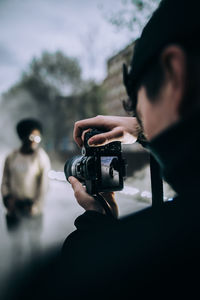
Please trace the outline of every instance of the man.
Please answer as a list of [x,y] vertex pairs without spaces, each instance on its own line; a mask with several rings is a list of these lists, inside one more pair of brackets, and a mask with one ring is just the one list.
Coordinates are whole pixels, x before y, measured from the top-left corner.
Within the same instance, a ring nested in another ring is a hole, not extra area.
[[[133,109],[136,117],[115,117],[101,116],[77,122],[74,131],[75,140],[82,147],[84,131],[94,127],[104,129],[106,133],[92,137],[89,141],[90,146],[102,145],[115,140],[130,144],[138,139],[145,139],[145,144],[159,162],[163,176],[171,184],[178,196],[172,201],[167,201],[157,208],[150,207],[121,219],[116,219],[116,204],[112,193],[103,195],[113,213],[113,217],[107,215],[99,202],[87,193],[79,181],[73,177],[69,178],[78,203],[86,210],[84,214],[78,217],[75,222],[76,229],[66,240],[62,250],[62,258],[58,264],[50,264],[52,270],[51,275],[57,274],[41,284],[40,288],[45,285],[46,289],[40,289],[40,297],[48,295],[48,299],[120,299],[174,298],[179,299],[184,296],[190,298],[199,297],[198,272],[200,265],[200,201],[199,190],[200,174],[199,170],[200,164],[199,148],[200,128],[199,122],[200,112],[200,92],[199,88],[200,72],[200,45],[199,41],[200,25],[199,13],[200,9],[199,0],[163,0],[159,7],[145,27],[141,36],[135,48],[130,72],[125,74],[125,83],[130,99],[129,108]],[[44,277],[44,272],[36,273],[27,289]],[[32,299],[36,299],[39,294],[36,290]]]
[[22,143],[20,149],[15,150],[6,157],[2,180],[1,189],[3,201],[7,211],[7,225],[9,230],[15,229],[19,222],[24,217],[41,217],[44,198],[48,185],[48,172],[50,169],[50,161],[48,156],[44,150],[39,145],[41,141],[42,125],[36,119],[23,119],[17,124],[16,129],[19,137]]
[[[104,209],[96,199],[86,193],[84,189],[75,177],[69,178],[75,193],[76,200],[87,211],[74,222],[77,228],[67,239],[62,250],[68,264],[71,268],[74,281],[80,283],[81,291],[76,292],[77,297],[83,296],[90,298],[92,293],[98,293],[97,297],[116,298],[119,294],[125,297],[144,296],[173,295],[177,294],[182,295],[189,291],[191,298],[194,291],[200,293],[196,288],[197,280],[195,272],[200,266],[199,254],[200,250],[200,198],[199,193],[200,173],[199,138],[200,126],[199,122],[200,114],[200,42],[199,38],[200,28],[199,10],[200,6],[199,1],[164,0],[145,27],[141,36],[135,47],[130,73],[125,72],[124,80],[130,100],[129,105],[135,114],[136,118],[125,118],[101,116],[77,122],[74,131],[75,140],[81,147],[85,130],[96,127],[106,130],[106,133],[92,137],[89,141],[90,146],[102,145],[115,140],[127,143],[134,142],[137,137],[144,136],[146,140],[146,145],[159,163],[164,177],[176,192],[178,196],[171,202],[167,202],[157,209],[152,207],[122,219],[117,220],[106,215]],[[111,206],[115,203],[112,193],[108,198],[104,197]]]

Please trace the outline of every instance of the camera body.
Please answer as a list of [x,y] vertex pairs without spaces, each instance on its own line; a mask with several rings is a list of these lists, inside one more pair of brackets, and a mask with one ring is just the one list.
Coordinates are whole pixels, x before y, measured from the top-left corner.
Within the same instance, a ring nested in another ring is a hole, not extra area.
[[122,190],[124,186],[124,179],[126,176],[126,162],[122,155],[121,142],[112,142],[104,146],[96,147],[90,147],[88,144],[88,140],[93,136],[102,132],[97,129],[93,129],[90,131],[85,133],[84,140],[84,146],[82,150],[82,156],[77,156],[73,157],[65,163],[64,171],[67,179],[70,175],[75,177],[86,186],[87,192],[92,195],[95,195],[101,192],[109,192]]

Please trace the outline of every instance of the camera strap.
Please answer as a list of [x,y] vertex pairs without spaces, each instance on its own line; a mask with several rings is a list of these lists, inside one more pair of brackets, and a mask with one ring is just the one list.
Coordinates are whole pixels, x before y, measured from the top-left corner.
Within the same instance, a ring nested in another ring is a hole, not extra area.
[[161,206],[163,203],[163,181],[161,176],[160,167],[158,163],[152,155],[150,153],[150,169],[151,181],[152,199],[152,206],[156,208]]
[[106,213],[106,215],[114,217],[113,216],[113,215],[109,206],[105,199],[104,200],[103,196],[98,193],[94,196],[93,196],[96,200],[100,202]]

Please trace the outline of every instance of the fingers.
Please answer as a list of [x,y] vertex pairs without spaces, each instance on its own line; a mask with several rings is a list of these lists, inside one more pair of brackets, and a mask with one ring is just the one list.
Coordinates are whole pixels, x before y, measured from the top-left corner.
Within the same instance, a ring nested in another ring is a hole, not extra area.
[[85,198],[89,198],[94,199],[88,194],[87,194],[83,186],[82,185],[75,177],[71,176],[68,179],[71,184],[74,191],[74,193],[75,197],[80,205],[82,205],[82,200],[83,202]]
[[129,117],[103,116],[98,116],[93,118],[82,120],[75,123],[73,136],[76,143],[81,147],[83,146],[84,133],[90,129],[95,128],[105,130],[105,132],[94,136],[89,139],[88,144],[91,146],[102,146],[107,144],[111,142],[118,141],[122,142],[124,144],[131,144],[136,142],[140,128],[136,119],[137,118]]
[[84,131],[89,129],[92,128],[105,128],[105,122],[104,117],[100,116],[95,117],[79,121],[76,122],[74,128],[73,137],[76,143],[81,147],[83,146],[83,144],[82,135]]
[[105,212],[103,208],[100,203],[87,193],[81,183],[74,177],[70,176],[68,179],[71,184],[74,191],[74,194],[76,199],[80,206],[84,208],[86,210],[92,210],[105,214]]
[[[90,138],[88,142],[89,146],[102,146],[114,141],[122,141],[123,139],[124,132],[122,128],[120,127],[116,127],[110,131],[99,134],[94,136]],[[78,125],[75,125],[74,132],[74,138],[80,147],[83,145],[84,134],[90,130],[89,127],[88,129],[84,131],[84,127],[78,127]]]
[[91,131],[91,128],[88,129],[84,131],[83,132],[81,138],[82,141],[84,141],[85,135],[87,132]]
[[88,144],[91,146],[102,146],[115,141],[122,141],[124,133],[122,128],[120,127],[116,127],[110,131],[100,134],[94,136],[89,139]]
[[[68,179],[71,184],[74,191],[74,194],[76,199],[80,206],[81,206],[86,210],[94,210],[100,212],[100,213],[105,214],[103,207],[100,202],[96,200],[91,196],[87,193],[82,185],[75,177],[71,176]],[[114,217],[118,218],[118,207],[115,200],[114,193],[115,192],[112,192],[108,193],[100,193],[108,204]]]

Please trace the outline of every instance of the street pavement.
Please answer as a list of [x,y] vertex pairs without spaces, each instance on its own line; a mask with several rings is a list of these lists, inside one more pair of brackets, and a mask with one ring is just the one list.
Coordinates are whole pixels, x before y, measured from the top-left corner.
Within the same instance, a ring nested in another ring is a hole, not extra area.
[[[63,174],[59,172],[50,173],[50,178],[49,190],[46,197],[45,202],[43,220],[43,224],[39,239],[36,239],[34,246],[35,251],[44,251],[52,247],[57,246],[61,248],[66,237],[75,229],[74,222],[77,217],[85,211],[77,204],[77,203],[74,197],[73,191],[69,183],[63,178]],[[16,234],[10,235],[7,230],[5,219],[5,209],[3,206],[1,198],[0,201],[0,268],[0,283],[4,281],[6,275],[16,267],[20,266],[20,264],[24,264],[27,260],[31,258],[33,244],[31,244],[30,239],[29,232],[23,228],[19,230]],[[120,217],[141,209],[150,205],[147,201],[137,201],[133,196],[139,192],[131,186],[125,186],[124,190],[116,193],[116,200],[118,204]]]

